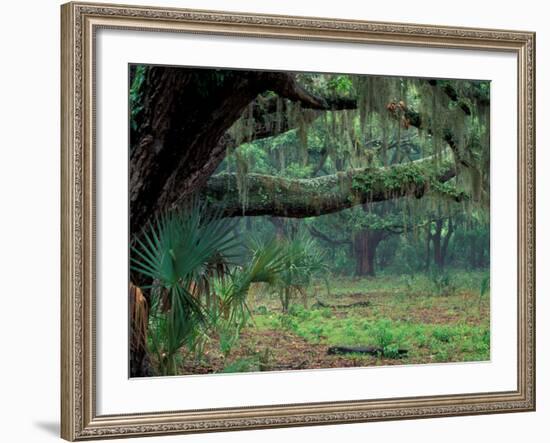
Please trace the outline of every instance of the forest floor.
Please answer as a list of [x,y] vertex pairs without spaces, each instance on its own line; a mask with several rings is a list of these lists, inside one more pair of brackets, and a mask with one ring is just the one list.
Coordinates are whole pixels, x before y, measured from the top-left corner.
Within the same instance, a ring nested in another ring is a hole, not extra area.
[[[490,360],[489,294],[480,295],[480,286],[484,274],[480,272],[462,272],[452,274],[451,280],[434,280],[424,276],[382,276],[374,278],[342,278],[331,280],[330,291],[321,283],[309,289],[307,300],[297,297],[287,314],[282,313],[280,302],[275,295],[263,293],[260,286],[251,296],[252,317],[233,346],[222,353],[223,344],[219,337],[212,337],[203,352],[201,359],[194,361],[187,356],[182,356],[181,374],[192,374],[267,371],[347,367],[480,361]],[[380,350],[376,355],[355,354],[331,355],[326,352],[331,346],[374,347]],[[407,350],[407,356],[397,355],[398,348]]]

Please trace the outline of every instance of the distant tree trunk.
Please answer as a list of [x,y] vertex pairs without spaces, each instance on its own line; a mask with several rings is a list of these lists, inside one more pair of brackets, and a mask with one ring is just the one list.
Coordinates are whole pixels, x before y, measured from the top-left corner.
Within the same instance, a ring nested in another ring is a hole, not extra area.
[[434,252],[434,262],[439,270],[443,269],[444,264],[443,262],[441,246],[441,236],[443,224],[443,219],[439,219],[435,221],[435,231],[432,235],[433,248]]
[[486,262],[485,255],[485,250],[484,243],[483,239],[473,235],[470,241],[470,263],[472,268],[476,269],[484,267]]
[[375,276],[375,262],[376,252],[381,239],[375,238],[374,239],[370,234],[368,238],[367,259],[367,275],[373,277]]
[[431,223],[429,223],[427,228],[426,231],[426,240],[425,261],[425,267],[426,271],[428,271],[430,267],[431,259],[431,253],[430,246],[432,238],[431,229]]
[[353,248],[356,265],[355,270],[355,275],[360,277],[365,276],[375,276],[375,263],[376,253],[378,246],[384,237],[384,231],[380,230],[375,230],[365,229],[356,233],[353,238]]
[[485,251],[483,246],[482,246],[478,248],[478,268],[483,268],[485,264]]
[[448,248],[450,241],[452,234],[453,236],[454,230],[454,226],[452,217],[448,216],[450,217],[447,220],[447,232],[443,239],[442,250],[441,249],[442,268],[446,263]]
[[476,246],[477,242],[475,236],[471,234],[470,239],[470,265],[472,269],[476,269]]
[[353,249],[355,260],[355,276],[364,276],[373,272],[368,267],[367,255],[368,243],[368,230],[363,230],[356,233],[353,238]]
[[435,221],[435,232],[431,236],[433,242],[434,254],[434,262],[439,270],[443,270],[445,265],[445,260],[447,252],[450,239],[454,231],[454,226],[452,222],[452,218],[450,216],[447,220],[447,231],[444,235],[443,230],[445,219],[441,218]]

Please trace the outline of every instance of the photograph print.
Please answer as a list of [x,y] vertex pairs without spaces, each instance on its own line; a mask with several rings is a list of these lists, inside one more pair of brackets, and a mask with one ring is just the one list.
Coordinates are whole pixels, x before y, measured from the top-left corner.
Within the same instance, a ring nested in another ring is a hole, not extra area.
[[131,377],[240,373],[484,361],[490,360],[490,81],[475,79],[420,78],[341,73],[320,73],[200,68],[133,64],[129,66],[128,114],[129,146],[129,363]]

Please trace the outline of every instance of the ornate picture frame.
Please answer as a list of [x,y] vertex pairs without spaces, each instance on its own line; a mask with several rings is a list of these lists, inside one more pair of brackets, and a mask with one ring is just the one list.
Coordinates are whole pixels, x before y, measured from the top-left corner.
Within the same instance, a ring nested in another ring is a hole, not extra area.
[[[90,439],[299,426],[529,411],[535,411],[535,34],[531,32],[372,22],[334,19],[279,16],[71,2],[61,7],[62,37],[62,115],[61,236],[62,240],[61,363],[61,436],[70,441]],[[326,42],[368,44],[435,49],[464,49],[513,54],[517,59],[517,372],[517,388],[513,390],[404,397],[265,405],[156,411],[146,413],[129,410],[122,413],[100,415],[97,411],[96,352],[96,250],[102,247],[96,235],[97,200],[96,139],[96,33],[101,29],[125,31],[172,33]]]

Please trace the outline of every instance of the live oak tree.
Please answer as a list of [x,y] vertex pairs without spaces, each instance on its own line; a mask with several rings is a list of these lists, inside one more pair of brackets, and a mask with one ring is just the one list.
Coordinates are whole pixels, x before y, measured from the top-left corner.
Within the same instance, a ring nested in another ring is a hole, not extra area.
[[[131,232],[135,234],[156,214],[174,208],[194,194],[201,193],[215,205],[222,205],[227,215],[273,215],[301,218],[336,212],[356,205],[408,196],[420,197],[430,189],[439,189],[463,169],[467,169],[479,191],[488,180],[480,164],[487,161],[486,143],[488,108],[487,83],[471,82],[459,92],[453,82],[434,80],[409,80],[362,76],[342,81],[334,87],[321,75],[303,75],[281,72],[210,70],[139,66],[133,68],[131,96],[132,127],[130,145],[130,194]],[[337,146],[345,141],[357,157],[374,150],[376,158],[369,165],[305,179],[241,172],[214,174],[227,154],[243,143],[275,136],[291,130],[297,131],[305,146],[308,126],[321,120],[330,136],[323,140],[335,163]],[[404,149],[393,149],[398,161],[388,165],[389,132],[392,128],[400,133],[414,128],[431,141],[431,154],[425,158],[410,162]],[[363,150],[376,120],[380,125],[380,144],[375,149]]]
[[[378,204],[400,200],[419,200],[428,195],[465,205],[487,205],[489,192],[489,151],[488,147],[489,87],[488,82],[398,78],[367,76],[186,68],[137,65],[130,69],[130,165],[129,178],[130,230],[133,243],[155,217],[180,207],[192,198],[199,198],[228,217],[269,216],[274,219],[302,219],[340,213],[345,210],[368,212]],[[378,214],[376,223],[367,223],[346,240],[353,244],[357,275],[373,275],[376,248],[387,236],[403,232],[403,226],[391,225],[394,214]],[[144,349],[132,355],[133,375],[143,374]],[[246,157],[248,151],[254,151],[256,160],[266,157],[265,164],[257,166]],[[434,247],[445,230],[435,222]],[[309,224],[313,232],[322,233],[314,224]],[[140,284],[140,276],[132,275],[133,282]],[[285,149],[274,149],[280,143]]]
[[[376,260],[378,248],[382,242],[394,236],[402,234],[406,231],[409,220],[404,220],[400,213],[388,201],[377,204],[370,204],[360,205],[345,211],[325,217],[322,222],[314,218],[308,225],[308,232],[329,248],[346,247],[354,262],[354,276],[359,277],[374,277],[376,273]],[[412,229],[411,225],[408,229]]]

